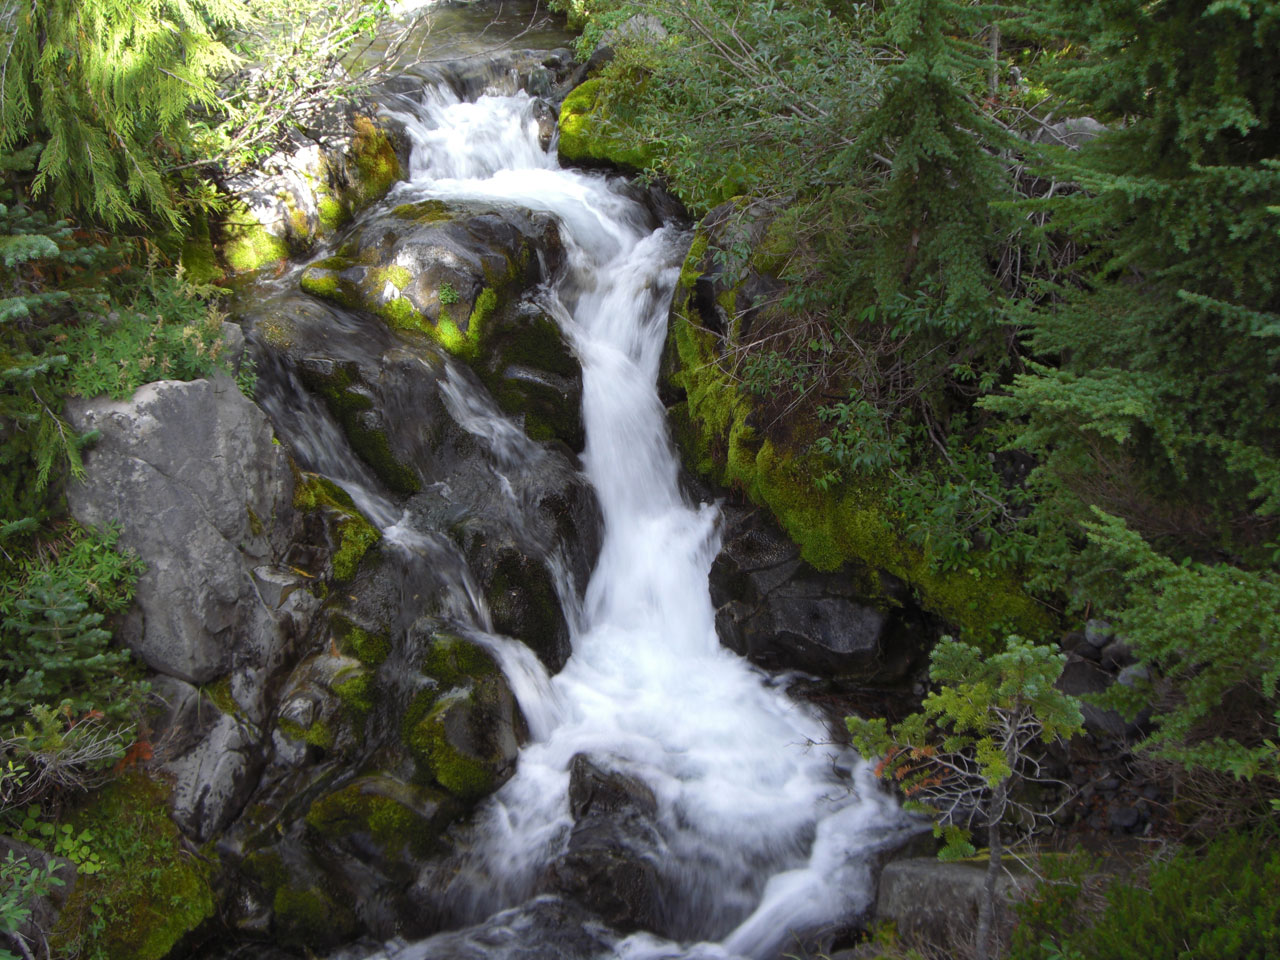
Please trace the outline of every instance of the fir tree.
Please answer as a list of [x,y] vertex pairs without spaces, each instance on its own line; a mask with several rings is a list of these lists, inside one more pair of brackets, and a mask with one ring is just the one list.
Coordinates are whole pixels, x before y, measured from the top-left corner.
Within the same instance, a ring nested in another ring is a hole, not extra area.
[[213,106],[217,101],[216,78],[238,59],[218,38],[219,32],[247,22],[248,5],[230,0],[7,0],[0,9],[0,41],[7,51],[0,83],[0,152],[32,143],[43,144],[33,188],[35,197],[46,196],[58,212],[83,214],[109,225],[141,222],[151,214],[175,227],[182,219],[163,171],[167,161],[180,155],[187,138],[187,113],[193,105]]

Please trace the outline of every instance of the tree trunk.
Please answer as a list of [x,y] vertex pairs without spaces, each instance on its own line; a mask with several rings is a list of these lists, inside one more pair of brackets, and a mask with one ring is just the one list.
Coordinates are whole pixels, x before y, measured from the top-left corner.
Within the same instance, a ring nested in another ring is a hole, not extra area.
[[991,62],[988,69],[988,84],[990,97],[994,99],[998,91],[999,71],[1000,30],[998,24],[993,23],[990,28],[990,44]]
[[996,908],[996,886],[1002,866],[1003,847],[1001,839],[999,818],[993,811],[1003,811],[1007,785],[1007,780],[998,786],[989,809],[992,813],[987,826],[989,855],[982,896],[980,901],[976,937],[976,960],[991,960]]

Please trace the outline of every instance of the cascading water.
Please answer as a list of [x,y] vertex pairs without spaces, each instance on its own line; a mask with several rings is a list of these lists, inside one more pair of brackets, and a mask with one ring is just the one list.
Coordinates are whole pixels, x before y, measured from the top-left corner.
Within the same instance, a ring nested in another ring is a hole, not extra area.
[[[517,772],[477,815],[474,841],[448,892],[455,913],[476,923],[533,897],[541,871],[560,853],[572,824],[568,800],[570,762],[578,753],[648,784],[655,798],[665,934],[700,946],[684,949],[645,933],[614,942],[613,954],[626,957],[775,957],[793,930],[808,930],[856,913],[869,897],[868,850],[901,819],[856,758],[831,745],[822,719],[717,641],[708,587],[708,570],[719,548],[716,508],[688,503],[678,484],[678,467],[655,386],[668,306],[688,237],[674,226],[651,229],[647,213],[616,177],[565,169],[539,143],[532,99],[523,93],[462,101],[444,84],[426,91],[418,108],[397,113],[414,140],[410,182],[397,187],[393,203],[431,198],[508,204],[551,214],[559,221],[568,267],[541,293],[542,307],[560,323],[582,363],[587,441],[583,462],[604,514],[603,545],[580,612],[570,611],[573,655],[553,678],[519,644],[486,634],[483,618],[476,618],[474,635],[491,647],[511,680],[533,738],[520,754]],[[454,419],[491,447],[499,463],[537,456],[538,449],[459,381],[442,385]],[[390,946],[378,955],[403,959],[449,955],[427,942]]]

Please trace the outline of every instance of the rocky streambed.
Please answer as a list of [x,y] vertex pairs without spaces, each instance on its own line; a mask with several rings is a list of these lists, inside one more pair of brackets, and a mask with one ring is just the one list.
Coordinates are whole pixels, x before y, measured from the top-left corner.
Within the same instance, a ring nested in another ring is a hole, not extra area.
[[[557,104],[581,77],[561,33],[537,32],[540,47],[474,53],[466,16],[452,43],[464,56],[402,75],[378,97],[372,134],[397,174],[322,229],[279,228],[288,260],[240,289],[226,340],[257,385],[250,400],[230,378],[151,384],[126,403],[82,402],[70,414],[76,428],[102,432],[86,461],[90,479],[69,496],[74,516],[89,524],[127,518],[123,540],[149,564],[123,636],[156,677],[155,772],[172,786],[171,814],[202,863],[218,909],[180,945],[213,956],[454,957],[777,957],[797,941],[827,946],[868,916],[880,861],[916,831],[834,733],[848,693],[906,690],[936,627],[899,581],[872,571],[817,572],[766,516],[724,504],[681,472],[657,388],[670,302],[692,237],[672,201],[613,174],[564,168],[555,154]],[[475,3],[466,14],[476,23],[503,5]]]

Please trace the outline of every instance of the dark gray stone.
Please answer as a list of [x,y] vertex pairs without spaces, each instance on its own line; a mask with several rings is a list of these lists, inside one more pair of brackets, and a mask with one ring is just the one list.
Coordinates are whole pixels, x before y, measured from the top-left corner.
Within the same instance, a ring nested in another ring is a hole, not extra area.
[[[969,863],[945,863],[933,858],[914,858],[891,861],[881,872],[874,914],[876,922],[892,922],[901,937],[921,939],[934,945],[960,942],[972,938],[985,885],[985,865]],[[997,882],[997,922],[1002,926],[1012,925],[1013,919],[1009,904],[1018,891],[1029,887],[1032,878],[1002,873]]]
[[540,884],[543,890],[560,893],[582,904],[615,929],[625,932],[642,929],[653,930],[660,928],[661,887],[658,866],[662,859],[663,843],[653,821],[658,808],[652,791],[640,781],[619,772],[605,770],[580,754],[571,763],[569,800],[575,822],[565,852],[550,865]]

